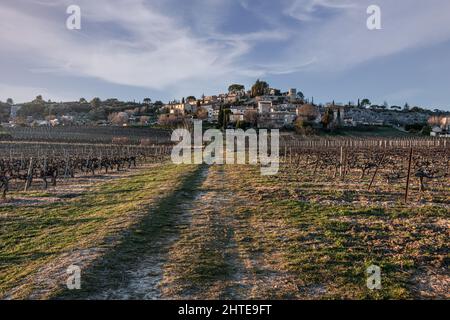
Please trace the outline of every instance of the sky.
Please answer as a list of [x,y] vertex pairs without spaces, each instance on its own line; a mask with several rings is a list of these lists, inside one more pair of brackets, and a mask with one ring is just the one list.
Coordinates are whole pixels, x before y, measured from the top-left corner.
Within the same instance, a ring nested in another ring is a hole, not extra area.
[[[29,101],[39,94],[53,101],[73,101],[83,97],[89,100],[94,97],[141,101],[145,98],[166,101],[188,96],[211,95],[226,91],[229,84],[240,83],[248,88],[259,78],[284,91],[295,87],[316,102],[355,102],[359,98],[368,98],[376,104],[404,105],[407,101],[410,105],[450,110],[450,0],[171,0],[1,0],[0,8],[0,101],[12,98],[17,102]],[[67,9],[71,5],[78,5],[81,10],[81,30],[70,30],[66,27]],[[381,30],[368,30],[366,22],[369,16],[366,9],[371,5],[378,5],[381,10]]]

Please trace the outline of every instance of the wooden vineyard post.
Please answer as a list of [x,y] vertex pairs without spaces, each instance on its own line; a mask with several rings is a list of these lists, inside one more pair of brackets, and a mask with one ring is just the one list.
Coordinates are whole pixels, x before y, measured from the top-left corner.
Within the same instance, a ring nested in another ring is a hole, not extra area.
[[348,149],[344,149],[344,167],[342,180],[344,181],[347,173],[348,167]]
[[406,185],[405,196],[405,203],[407,203],[409,187],[410,179],[411,170],[412,160],[413,152],[413,148],[411,148],[410,151],[409,159],[408,170]]
[[29,166],[27,173],[27,176],[25,184],[24,191],[26,192],[30,186],[32,181],[33,162],[33,158],[31,156]]
[[343,148],[341,145],[340,150],[340,176],[342,179],[343,175]]

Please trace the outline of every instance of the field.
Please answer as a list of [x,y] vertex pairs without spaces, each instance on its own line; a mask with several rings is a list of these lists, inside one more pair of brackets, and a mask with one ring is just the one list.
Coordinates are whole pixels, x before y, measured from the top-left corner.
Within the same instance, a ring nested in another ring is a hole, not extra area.
[[[24,148],[16,142],[2,146],[4,160],[34,157],[40,159],[41,167],[45,158],[69,159],[76,154],[83,159],[125,157],[145,152],[135,166],[114,167],[106,173],[100,165],[93,173],[81,165],[72,178],[64,177],[65,165],[61,165],[56,186],[49,185],[46,190],[41,183],[34,182],[25,193],[21,179],[12,186],[0,208],[0,297],[4,299],[30,298],[35,299],[178,299],[182,298],[229,299],[374,299],[449,298],[448,250],[450,219],[449,141],[396,139],[290,141],[281,147],[280,172],[274,176],[261,176],[259,167],[247,165],[173,165],[168,160],[166,147],[156,146],[146,148],[139,146],[73,145],[69,149],[65,144]],[[81,290],[67,290],[66,285],[66,268],[75,264],[82,269]],[[382,289],[368,290],[366,268],[375,264],[381,268]]]
[[51,185],[56,188],[58,181],[74,179],[81,175],[89,175],[93,176],[114,171],[119,172],[127,169],[136,168],[139,162],[144,163],[161,162],[170,150],[168,146],[141,146],[113,144],[106,145],[100,144],[50,143],[44,142],[38,143],[16,142],[0,142],[0,151],[3,156],[0,160],[0,189],[2,202],[15,201],[6,199],[9,191],[22,189],[26,192],[32,189],[33,185],[36,187],[36,181],[40,182],[41,187],[37,187],[46,190]]
[[[12,139],[16,141],[54,142],[77,143],[102,143],[106,144],[111,143],[114,138],[124,140],[128,144],[140,144],[143,140],[148,143],[161,144],[170,142],[170,132],[166,130],[139,127],[83,126],[69,126],[51,127],[47,126],[37,127],[19,127],[3,129],[5,134],[9,134],[8,140]],[[0,128],[0,141],[2,132]]]
[[409,133],[387,126],[376,126],[372,127],[368,126],[369,127],[343,128],[339,129],[332,133],[328,133],[327,136],[333,135],[331,136],[354,137],[385,137],[389,138],[398,137],[405,137],[409,135]]

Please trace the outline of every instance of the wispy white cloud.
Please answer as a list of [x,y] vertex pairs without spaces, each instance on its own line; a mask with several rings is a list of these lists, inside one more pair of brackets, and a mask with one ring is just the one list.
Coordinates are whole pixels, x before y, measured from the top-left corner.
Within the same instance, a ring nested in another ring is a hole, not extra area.
[[[450,39],[450,25],[447,14],[450,10],[450,2],[442,0],[435,0],[428,2],[424,2],[420,0],[411,0],[406,2],[385,0],[378,0],[382,15],[382,30],[369,31],[366,27],[366,9],[373,1],[369,0],[353,1],[297,0],[290,6],[296,8],[301,4],[305,5],[300,12],[292,11],[289,16],[304,20],[315,21],[305,25],[291,49],[296,54],[289,57],[285,61],[308,60],[315,56],[317,62],[314,66],[314,70],[319,71],[343,70],[370,60],[417,48],[430,46]],[[320,16],[314,10],[317,6],[339,9],[339,14],[327,16]]]
[[303,21],[309,21],[318,17],[316,14],[318,9],[346,9],[353,8],[357,6],[357,2],[350,0],[294,0],[288,5],[283,9],[283,13],[296,19]]
[[450,24],[448,20],[449,0],[412,0],[404,1],[376,0],[377,4],[381,6],[383,31],[368,31],[366,27],[366,7],[374,1],[368,0],[280,0],[278,6],[269,1],[271,10],[247,0],[236,0],[237,7],[265,23],[251,32],[223,30],[229,16],[241,13],[232,11],[229,0],[200,1],[196,0],[189,1],[189,13],[182,17],[170,13],[170,6],[176,6],[178,1],[154,0],[76,0],[82,9],[82,31],[70,31],[65,28],[65,7],[75,1],[69,0],[8,0],[0,3],[0,39],[2,56],[23,57],[31,67],[30,72],[92,78],[122,85],[169,91],[176,93],[197,87],[208,87],[222,86],[228,81],[244,81],[251,78],[294,73],[302,71],[325,72],[344,70],[371,60],[442,42],[450,39]]
[[[258,34],[252,34],[247,37],[231,37],[217,40],[191,34],[188,29],[178,25],[175,17],[167,17],[159,14],[142,0],[112,1],[99,0],[95,1],[79,1],[83,16],[83,25],[112,25],[125,34],[120,40],[116,40],[117,33],[110,37],[97,37],[84,29],[79,32],[67,30],[58,25],[65,16],[62,12],[60,19],[50,20],[46,17],[34,16],[18,10],[13,7],[0,5],[0,17],[7,32],[0,36],[0,40],[13,52],[32,52],[35,57],[40,59],[45,71],[55,70],[82,76],[94,77],[115,83],[161,89],[173,84],[195,78],[206,78],[212,74],[224,74],[234,69],[233,62],[235,58],[248,52],[250,38],[259,38]],[[42,70],[42,66],[37,66],[34,71]]]

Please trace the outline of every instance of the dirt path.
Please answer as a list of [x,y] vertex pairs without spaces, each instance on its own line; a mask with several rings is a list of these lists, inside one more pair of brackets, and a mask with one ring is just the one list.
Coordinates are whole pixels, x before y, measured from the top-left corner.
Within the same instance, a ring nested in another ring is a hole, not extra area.
[[185,208],[192,218],[190,227],[183,232],[180,238],[169,250],[169,258],[165,266],[164,275],[162,285],[165,298],[186,299],[191,298],[202,299],[244,299],[249,297],[252,287],[251,283],[254,276],[247,264],[238,245],[236,223],[233,218],[234,210],[238,200],[226,187],[225,175],[223,167],[211,167],[206,178],[199,191],[197,201],[187,204]]
[[230,186],[239,183],[226,167],[222,166],[204,166],[197,171],[195,180],[187,182],[185,186],[150,210],[148,218],[119,245],[103,257],[96,267],[83,278],[85,282],[85,291],[76,297],[92,299],[239,299],[281,297],[293,297],[298,290],[291,276],[282,272],[277,263],[278,259],[277,244],[271,243],[272,250],[266,251],[264,247],[268,241],[265,236],[263,222],[255,220],[255,213],[248,210],[252,207],[250,197],[234,192]]
[[[168,299],[201,297],[230,298],[238,299],[248,297],[251,286],[246,284],[254,276],[247,270],[239,252],[231,216],[223,214],[235,200],[230,192],[225,191],[224,170],[205,166],[198,173],[198,184],[193,183],[188,189],[174,195],[174,201],[169,204],[169,214],[163,222],[156,220],[152,222],[150,228],[145,228],[149,233],[158,226],[159,231],[142,251],[142,255],[132,265],[126,264],[119,272],[121,278],[118,286],[107,285],[93,294],[87,295],[89,299]],[[94,276],[95,282],[117,272],[105,266],[103,274]],[[158,215],[158,208],[149,214]]]
[[[89,296],[90,299],[220,299],[293,298],[299,292],[294,277],[282,271],[280,256],[283,239],[266,237],[265,232],[281,228],[278,221],[262,221],[256,212],[251,212],[253,198],[248,196],[253,192],[244,188],[242,193],[238,193],[229,186],[239,185],[239,177],[232,169],[221,166],[204,167],[199,173],[198,183],[191,184],[185,192],[187,197],[175,193],[174,200],[169,207],[170,214],[157,234],[152,236],[139,259],[120,268],[120,285],[112,287],[108,286]],[[154,232],[156,225],[141,228],[147,232]],[[111,269],[106,266],[103,276],[111,275]],[[157,215],[156,211],[149,213]]]

